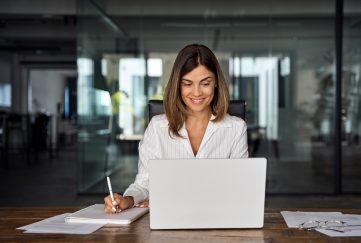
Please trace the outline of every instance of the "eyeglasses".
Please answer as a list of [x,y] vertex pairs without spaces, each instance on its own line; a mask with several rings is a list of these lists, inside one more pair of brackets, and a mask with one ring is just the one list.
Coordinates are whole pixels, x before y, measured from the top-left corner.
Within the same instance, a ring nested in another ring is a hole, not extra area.
[[361,225],[348,225],[346,222],[342,221],[335,220],[333,221],[322,221],[310,220],[312,221],[307,221],[299,225],[299,229],[311,230],[316,229],[324,229],[337,231],[339,232],[343,232],[351,230],[351,229],[346,228],[349,226],[361,226]]

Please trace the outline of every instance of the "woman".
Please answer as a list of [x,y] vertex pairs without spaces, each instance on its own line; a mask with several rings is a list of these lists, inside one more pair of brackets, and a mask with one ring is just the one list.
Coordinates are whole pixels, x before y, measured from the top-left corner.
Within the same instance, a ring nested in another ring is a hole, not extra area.
[[139,146],[139,152],[138,173],[134,183],[129,186],[122,197],[118,193],[114,194],[115,202],[113,206],[110,196],[105,197],[105,209],[106,213],[117,212],[138,205],[142,207],[148,207],[148,163],[150,159],[170,159],[209,158],[237,158],[248,157],[246,126],[245,122],[241,119],[227,114],[229,99],[228,85],[224,77],[217,59],[210,49],[203,45],[193,44],[185,47],[180,51],[176,59],[165,91],[164,102],[165,114],[156,116],[151,120],[145,132],[144,137]]

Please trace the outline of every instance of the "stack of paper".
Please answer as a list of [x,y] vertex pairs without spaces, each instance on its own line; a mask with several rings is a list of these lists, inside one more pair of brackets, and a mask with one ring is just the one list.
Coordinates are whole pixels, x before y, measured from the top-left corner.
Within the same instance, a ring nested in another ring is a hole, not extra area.
[[304,212],[298,211],[294,212],[290,211],[282,211],[281,213],[285,220],[288,227],[291,228],[299,228],[300,225],[305,222],[312,221],[327,221],[340,220],[338,219],[342,216],[342,212]]
[[149,211],[149,208],[133,208],[122,211],[124,212],[113,214],[106,214],[104,211],[104,204],[95,204],[71,214],[72,213],[67,213],[59,215],[46,219],[40,221],[32,224],[17,228],[18,229],[25,230],[25,233],[51,233],[74,234],[88,234],[93,232],[97,230],[106,224],[129,224],[137,219]]
[[346,230],[343,232],[339,232],[330,230],[322,229],[317,229],[317,231],[332,237],[354,237],[361,236],[361,215],[346,214],[342,214],[342,216],[339,220],[346,222],[347,226],[342,230]]
[[341,228],[345,232],[340,232],[333,230],[321,228],[315,229],[319,232],[327,235],[333,237],[342,237],[361,236],[361,215],[345,214],[338,212],[302,212],[298,211],[296,212],[286,211],[282,211],[281,213],[286,223],[289,228],[298,228],[302,223],[310,221],[341,221],[346,222],[347,226]]
[[46,219],[40,221],[32,224],[17,228],[18,229],[25,230],[25,233],[50,233],[73,234],[88,234],[94,232],[100,228],[105,224],[98,223],[100,224],[73,224],[65,222],[65,218],[71,214],[69,213],[59,215]]
[[147,208],[142,208],[136,207],[125,210],[123,212],[114,214],[106,214],[104,211],[104,204],[96,204],[78,211],[66,217],[66,221],[70,223],[93,223],[114,224],[118,224],[120,225],[129,224],[148,212],[150,210]]

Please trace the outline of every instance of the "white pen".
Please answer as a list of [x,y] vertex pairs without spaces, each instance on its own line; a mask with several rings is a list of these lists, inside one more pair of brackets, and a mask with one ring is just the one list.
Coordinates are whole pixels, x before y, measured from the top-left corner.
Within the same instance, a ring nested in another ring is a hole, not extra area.
[[[110,195],[112,202],[113,206],[115,201],[113,194],[111,184],[110,179],[107,175],[107,182]],[[116,210],[114,206],[112,208],[113,212],[116,212]]]

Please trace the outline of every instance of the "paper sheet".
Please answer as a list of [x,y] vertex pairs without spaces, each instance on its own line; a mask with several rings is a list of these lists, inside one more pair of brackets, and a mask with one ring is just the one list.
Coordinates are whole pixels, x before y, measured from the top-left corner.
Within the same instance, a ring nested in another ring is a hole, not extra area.
[[281,211],[281,213],[286,223],[289,228],[298,228],[300,224],[304,223],[304,222],[316,220],[321,221],[339,220],[343,213],[339,212],[314,212],[290,211]]
[[349,214],[343,214],[340,212],[300,212],[282,211],[281,213],[286,223],[289,228],[298,228],[300,224],[309,221],[341,221],[346,222],[348,226],[344,228],[350,230],[343,232],[338,232],[333,230],[323,229],[315,229],[319,232],[327,235],[331,237],[354,237],[361,236],[361,215]]
[[325,234],[331,237],[356,237],[361,236],[361,229],[359,229],[343,232],[339,232],[330,230],[322,229],[317,229],[318,232]]
[[348,230],[344,232],[339,232],[331,230],[321,229],[317,229],[319,232],[327,235],[333,237],[354,237],[361,236],[361,215],[347,214],[343,214],[341,218],[339,220],[346,222],[348,226],[344,228],[344,229]]
[[65,218],[70,215],[70,213],[67,213],[59,215],[46,219],[24,226],[17,228],[18,229],[25,230],[25,233],[51,233],[74,234],[88,234],[94,232],[100,228],[105,224],[88,224],[84,223],[80,224],[74,224],[65,222]]

